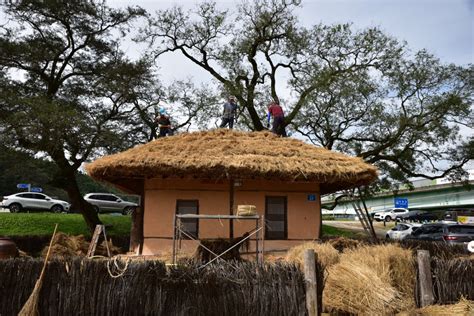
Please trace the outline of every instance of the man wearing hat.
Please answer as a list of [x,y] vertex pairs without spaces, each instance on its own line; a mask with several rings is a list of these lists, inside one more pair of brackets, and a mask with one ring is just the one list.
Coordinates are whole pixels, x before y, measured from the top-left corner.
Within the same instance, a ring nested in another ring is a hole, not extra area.
[[229,129],[233,129],[234,120],[236,115],[237,110],[237,106],[236,99],[233,95],[228,98],[228,102],[225,103],[223,112],[222,121],[220,125],[220,128],[225,128],[228,124],[229,128]]

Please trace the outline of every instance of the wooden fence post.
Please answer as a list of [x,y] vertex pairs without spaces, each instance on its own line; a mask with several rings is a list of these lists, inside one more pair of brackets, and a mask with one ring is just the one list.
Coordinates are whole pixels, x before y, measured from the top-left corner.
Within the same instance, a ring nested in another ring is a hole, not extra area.
[[432,280],[430,260],[430,255],[428,250],[417,250],[417,261],[419,274],[419,278],[418,282],[420,297],[420,303],[421,307],[433,304],[434,302],[433,285]]
[[310,316],[315,316],[319,315],[318,304],[317,280],[316,267],[317,253],[316,255],[313,249],[306,249],[304,253],[304,270],[306,289],[306,303],[308,314]]

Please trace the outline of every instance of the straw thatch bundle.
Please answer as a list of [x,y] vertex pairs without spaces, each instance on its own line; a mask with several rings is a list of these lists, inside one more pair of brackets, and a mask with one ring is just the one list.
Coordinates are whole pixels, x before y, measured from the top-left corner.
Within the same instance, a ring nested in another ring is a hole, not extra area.
[[414,300],[415,268],[414,261],[411,251],[395,245],[380,245],[376,246],[361,246],[352,250],[346,249],[344,253],[340,255],[340,263],[328,268],[328,275],[324,295],[324,305],[328,308],[356,314],[377,315],[393,314],[398,311],[413,308],[415,304]]
[[449,305],[435,305],[427,306],[423,308],[397,314],[399,316],[445,316],[449,315],[464,316],[470,316],[474,315],[474,301],[469,300],[462,298],[458,303]]
[[342,236],[328,240],[328,243],[332,245],[335,249],[341,252],[342,252],[347,249],[353,249],[358,247],[362,245],[363,244],[361,241],[348,238]]
[[348,313],[359,315],[390,315],[402,309],[404,304],[397,290],[376,274],[375,270],[365,265],[358,262],[353,263],[345,261],[337,264],[329,268],[323,295],[323,306],[330,311],[342,311]]
[[414,285],[416,276],[415,263],[411,250],[402,248],[394,243],[388,245],[364,246],[351,250],[347,250],[341,256],[341,262],[357,262],[365,265],[374,270],[383,281],[394,286],[409,303],[408,307],[415,303],[413,302],[414,293]]
[[333,265],[339,262],[339,252],[331,245],[327,243],[306,242],[306,243],[290,248],[286,254],[285,261],[296,264],[302,267],[304,262],[304,251],[307,249],[313,249],[318,256],[318,260],[323,267],[328,267]]
[[112,183],[127,179],[140,179],[158,177],[186,177],[208,179],[233,177],[242,179],[253,178],[287,181],[307,181],[322,183],[321,194],[367,184],[376,179],[377,169],[360,159],[313,146],[296,139],[279,137],[269,132],[242,132],[223,129],[202,132],[186,133],[171,137],[162,138],[117,154],[103,157],[86,166],[87,173],[94,178]]
[[[87,253],[89,247],[89,243],[83,235],[74,236],[70,236],[59,231],[55,236],[53,240],[50,252],[52,257],[59,259],[64,259],[77,256],[85,256]],[[107,254],[105,242],[104,240],[99,246],[98,244],[96,251],[96,255],[101,255],[106,256]],[[111,242],[109,242],[109,247],[111,255],[115,255],[120,253],[120,248],[113,246]],[[42,256],[45,256],[49,248],[45,247],[42,252]]]

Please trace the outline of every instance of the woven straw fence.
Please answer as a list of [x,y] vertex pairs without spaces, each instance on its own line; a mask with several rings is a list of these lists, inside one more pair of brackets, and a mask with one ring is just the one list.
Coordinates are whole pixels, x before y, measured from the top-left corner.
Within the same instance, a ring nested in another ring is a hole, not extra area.
[[[223,265],[216,265],[200,269],[193,265],[184,265],[179,268],[167,269],[163,263],[156,261],[131,261],[122,277],[112,278],[108,270],[115,274],[117,269],[111,264],[107,267],[107,260],[98,260],[76,259],[68,261],[53,261],[48,264],[43,285],[40,294],[38,307],[40,315],[305,315],[305,294],[303,274],[294,266],[286,265],[275,265],[260,267],[252,263],[233,263],[236,269]],[[22,259],[0,261],[0,315],[16,315],[30,295],[43,264],[41,260]]]

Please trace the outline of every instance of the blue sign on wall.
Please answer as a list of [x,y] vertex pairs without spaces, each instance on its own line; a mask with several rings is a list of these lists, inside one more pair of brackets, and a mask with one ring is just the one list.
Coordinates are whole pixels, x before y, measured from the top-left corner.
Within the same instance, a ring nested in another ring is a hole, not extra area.
[[32,192],[42,192],[43,191],[41,187],[33,187],[29,190]]
[[316,201],[316,195],[314,194],[308,194],[307,196],[307,200],[310,201]]
[[17,188],[20,189],[28,189],[30,185],[31,184],[29,184],[19,183],[21,184],[17,184]]
[[394,201],[394,207],[403,208],[408,208],[408,199],[406,198],[395,198]]

